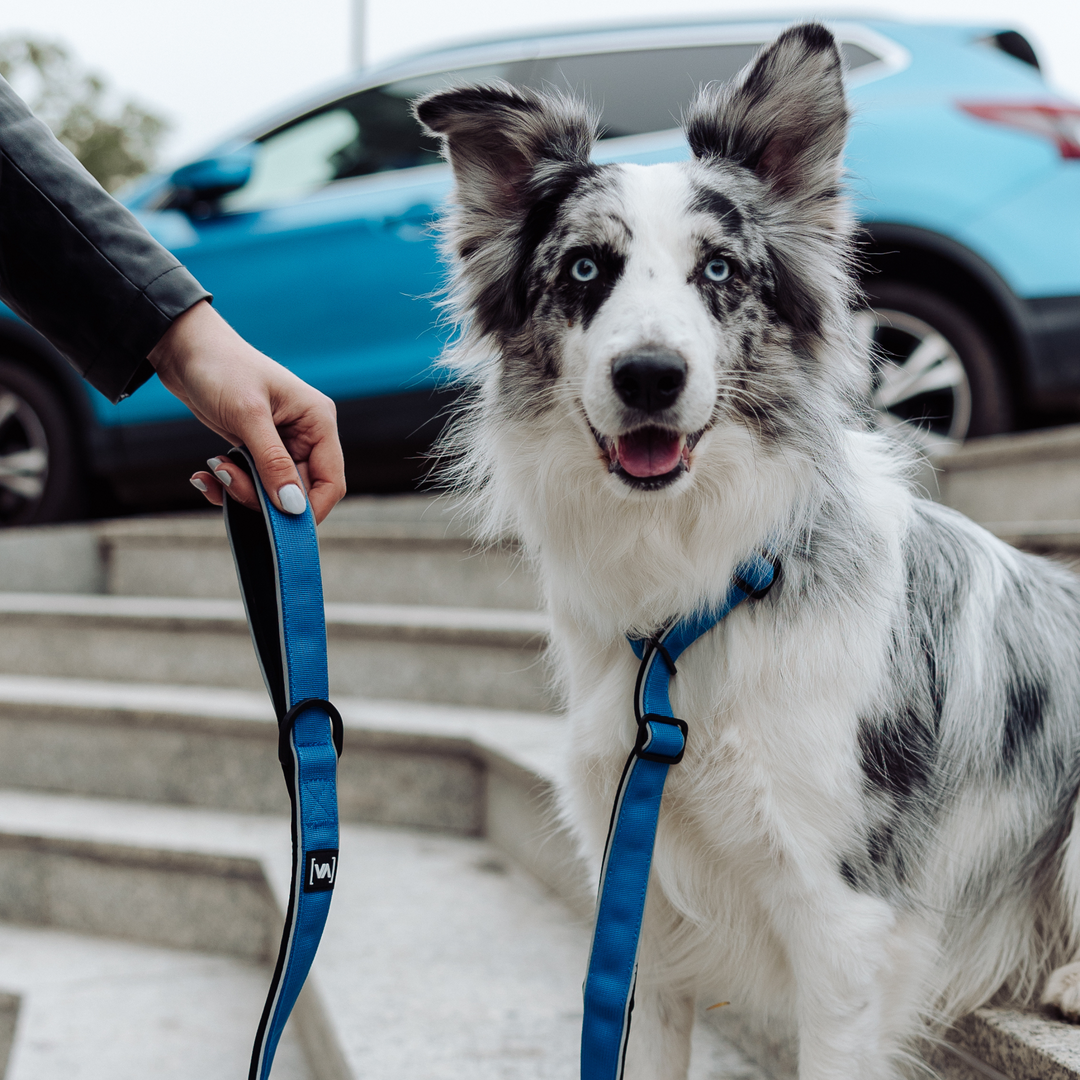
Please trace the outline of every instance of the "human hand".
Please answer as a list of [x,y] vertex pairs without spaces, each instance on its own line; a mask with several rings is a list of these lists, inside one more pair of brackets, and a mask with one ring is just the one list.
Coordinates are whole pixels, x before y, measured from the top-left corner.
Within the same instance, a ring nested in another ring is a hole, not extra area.
[[[320,523],[345,493],[343,457],[337,431],[334,402],[244,341],[206,301],[200,301],[175,320],[148,357],[164,386],[185,403],[202,423],[234,445],[244,444],[251,453],[264,486],[273,503],[287,513],[303,513],[306,487],[316,522]],[[251,509],[260,508],[253,481],[240,467],[223,457],[212,459],[211,472],[197,471],[190,480],[212,504],[221,506],[226,493]]]

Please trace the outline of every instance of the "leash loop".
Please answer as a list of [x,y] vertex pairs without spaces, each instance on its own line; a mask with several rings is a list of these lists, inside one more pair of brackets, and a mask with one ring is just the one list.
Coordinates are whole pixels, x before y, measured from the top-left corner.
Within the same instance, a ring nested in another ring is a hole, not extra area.
[[303,700],[292,706],[279,721],[279,759],[285,769],[291,761],[291,752],[289,748],[289,741],[296,718],[309,707],[315,707],[325,712],[330,720],[333,741],[338,759],[343,751],[343,721],[339,712],[331,702],[320,698],[312,697]]
[[338,710],[329,702],[325,618],[315,522],[309,505],[301,515],[284,514],[268,499],[248,451],[235,447],[228,456],[252,477],[262,512],[252,511],[226,496],[223,512],[254,647],[279,725],[278,752],[291,802],[292,872],[288,906],[277,959],[252,1051],[248,1080],[268,1080],[281,1034],[309,972],[322,934],[338,872],[339,839],[336,770],[343,743],[343,724]]
[[624,768],[613,806],[601,872],[592,945],[585,983],[580,1080],[622,1080],[634,1001],[641,927],[663,792],[669,768],[682,760],[688,740],[688,723],[674,717],[669,695],[671,678],[677,674],[675,662],[685,650],[745,600],[764,598],[780,575],[779,558],[765,554],[753,556],[737,568],[723,603],[672,622],[652,638],[628,639],[640,664],[634,692],[634,712],[638,727],[635,743]]

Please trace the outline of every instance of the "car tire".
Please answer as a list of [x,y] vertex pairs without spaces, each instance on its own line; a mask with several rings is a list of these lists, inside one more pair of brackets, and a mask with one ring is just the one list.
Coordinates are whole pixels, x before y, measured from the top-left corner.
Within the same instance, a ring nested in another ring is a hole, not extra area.
[[929,449],[960,442],[967,438],[1012,431],[1016,420],[1012,392],[1001,361],[987,335],[964,309],[939,294],[909,282],[884,280],[868,283],[864,293],[868,308],[857,316],[863,335],[873,339],[875,374],[873,403],[892,422],[902,421],[916,432],[917,440]]
[[34,524],[66,520],[80,516],[84,509],[85,491],[73,424],[61,398],[45,379],[19,364],[0,358],[0,527]]

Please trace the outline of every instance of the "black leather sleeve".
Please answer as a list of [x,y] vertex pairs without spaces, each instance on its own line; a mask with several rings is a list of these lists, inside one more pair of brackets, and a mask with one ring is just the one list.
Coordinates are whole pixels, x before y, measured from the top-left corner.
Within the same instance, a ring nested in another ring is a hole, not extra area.
[[146,358],[177,316],[209,295],[173,255],[151,238],[134,216],[104,191],[41,121],[37,120],[5,81],[0,77],[0,299],[47,338],[100,391],[113,402],[124,398],[154,374]]

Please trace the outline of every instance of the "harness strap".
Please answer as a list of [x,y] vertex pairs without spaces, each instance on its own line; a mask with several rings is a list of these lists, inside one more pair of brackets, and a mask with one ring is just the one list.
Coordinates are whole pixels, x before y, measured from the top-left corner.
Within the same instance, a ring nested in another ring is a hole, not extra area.
[[641,662],[634,697],[637,738],[625,766],[614,802],[600,878],[593,942],[584,989],[584,1012],[581,1048],[581,1080],[621,1080],[633,1007],[640,935],[662,795],[669,768],[682,759],[687,740],[688,724],[674,717],[669,699],[670,681],[676,672],[675,664],[682,652],[747,598],[759,599],[769,591],[779,572],[779,562],[756,554],[738,568],[724,601],[716,608],[701,611],[669,625],[652,639],[630,639],[630,645]]
[[327,652],[321,577],[315,523],[309,506],[301,516],[282,513],[268,499],[247,450],[235,447],[228,456],[252,476],[263,513],[259,514],[226,497],[224,516],[255,651],[279,722],[279,755],[291,801],[293,868],[288,907],[278,957],[254,1044],[248,1080],[268,1080],[280,1036],[313,962],[329,909],[338,866],[337,758],[341,754],[343,729],[340,714],[328,700]]

